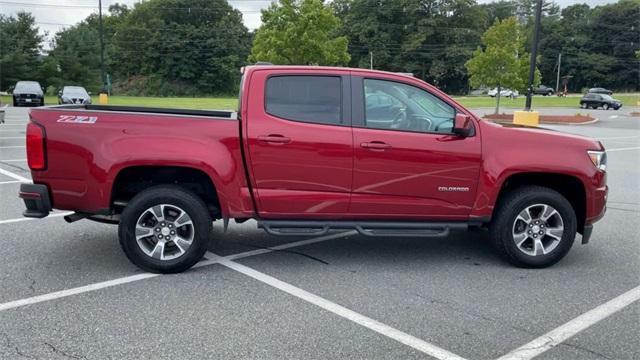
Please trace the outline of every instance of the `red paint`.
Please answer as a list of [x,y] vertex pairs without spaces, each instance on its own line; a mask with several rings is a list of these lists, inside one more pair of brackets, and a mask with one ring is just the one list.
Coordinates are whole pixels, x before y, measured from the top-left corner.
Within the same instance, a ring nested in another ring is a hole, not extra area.
[[[34,182],[49,185],[54,208],[92,213],[111,208],[112,185],[119,172],[130,166],[182,166],[200,170],[210,177],[216,188],[224,217],[244,217],[315,219],[463,220],[490,217],[502,185],[509,176],[524,172],[535,172],[565,174],[578,178],[585,187],[588,225],[604,214],[607,190],[605,174],[594,167],[585,151],[602,149],[595,140],[540,129],[507,127],[480,120],[459,104],[429,84],[403,75],[358,69],[282,66],[261,66],[245,68],[239,123],[235,120],[217,120],[201,116],[179,116],[145,113],[129,113],[41,108],[31,110],[32,121],[47,130],[42,159],[47,159],[46,170],[37,170],[40,156],[37,141],[28,142],[28,151]],[[346,126],[314,124],[287,120],[266,113],[264,90],[267,77],[275,74],[310,74],[371,77],[402,82],[429,91],[471,118],[475,133],[469,137],[441,134],[380,130]],[[97,116],[96,123],[58,123],[60,115]],[[35,137],[40,127],[30,124]]]

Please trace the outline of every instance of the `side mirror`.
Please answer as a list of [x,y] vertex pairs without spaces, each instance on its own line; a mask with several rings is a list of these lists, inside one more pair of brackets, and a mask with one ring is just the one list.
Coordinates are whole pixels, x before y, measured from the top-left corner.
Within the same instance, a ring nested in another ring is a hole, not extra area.
[[466,137],[470,135],[472,131],[473,127],[472,128],[472,123],[468,115],[460,113],[456,113],[454,120],[453,133],[457,135],[462,137]]
[[89,90],[88,95],[91,96],[92,94],[91,90],[90,92]]

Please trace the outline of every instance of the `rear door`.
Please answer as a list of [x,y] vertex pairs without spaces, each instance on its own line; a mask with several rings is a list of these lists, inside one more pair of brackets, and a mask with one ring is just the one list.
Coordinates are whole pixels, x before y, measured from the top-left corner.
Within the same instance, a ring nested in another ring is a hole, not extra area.
[[[442,218],[463,220],[468,217],[475,197],[481,160],[480,138],[477,133],[470,137],[462,138],[452,134],[453,120],[457,112],[462,110],[447,102],[412,78],[378,75],[374,79],[353,75],[352,79],[354,158],[354,180],[350,211],[351,216],[361,218],[425,220]],[[390,106],[385,112],[380,107],[379,98],[391,99],[384,102]]]
[[279,70],[275,72],[272,68],[252,71],[250,80],[251,102],[247,108],[247,121],[243,121],[247,136],[249,170],[259,215],[265,218],[339,218],[347,213],[352,182],[353,142],[350,124],[350,84],[348,71],[315,72],[295,70]]

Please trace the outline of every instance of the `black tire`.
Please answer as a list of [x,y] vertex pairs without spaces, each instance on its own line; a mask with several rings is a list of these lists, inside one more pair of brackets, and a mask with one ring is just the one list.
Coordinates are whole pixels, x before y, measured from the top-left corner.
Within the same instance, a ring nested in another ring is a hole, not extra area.
[[608,110],[609,109],[609,105],[605,103],[602,107],[603,107],[603,110]]
[[[173,185],[160,185],[143,191],[135,196],[127,205],[122,213],[118,231],[120,244],[126,255],[132,263],[147,271],[159,273],[176,273],[184,271],[196,264],[206,253],[209,243],[209,237],[212,227],[212,220],[205,204],[197,195],[183,188]],[[191,219],[193,226],[193,239],[190,246],[177,258],[169,260],[160,260],[147,255],[138,244],[136,238],[136,224],[141,215],[148,209],[159,204],[166,204],[176,206],[185,211]]]
[[[517,267],[530,268],[545,268],[558,262],[567,254],[574,242],[577,229],[577,220],[575,212],[568,200],[558,192],[548,188],[539,186],[524,186],[515,189],[505,195],[500,201],[490,225],[489,232],[491,240],[498,253],[509,262]],[[514,240],[513,230],[518,216],[525,208],[536,204],[546,204],[556,209],[563,221],[564,229],[559,243],[547,254],[534,256],[527,254],[518,248]]]
[[18,107],[19,106],[16,100],[15,99],[14,97],[13,102],[13,107]]
[[580,107],[583,109],[587,109],[588,107],[586,103],[580,103]]

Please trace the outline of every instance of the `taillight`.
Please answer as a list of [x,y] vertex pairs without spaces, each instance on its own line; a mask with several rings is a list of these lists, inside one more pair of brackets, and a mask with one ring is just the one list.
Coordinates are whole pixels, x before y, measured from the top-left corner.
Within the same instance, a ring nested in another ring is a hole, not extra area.
[[27,124],[26,143],[28,165],[31,170],[42,170],[46,169],[45,140],[45,135],[44,128],[32,122]]

